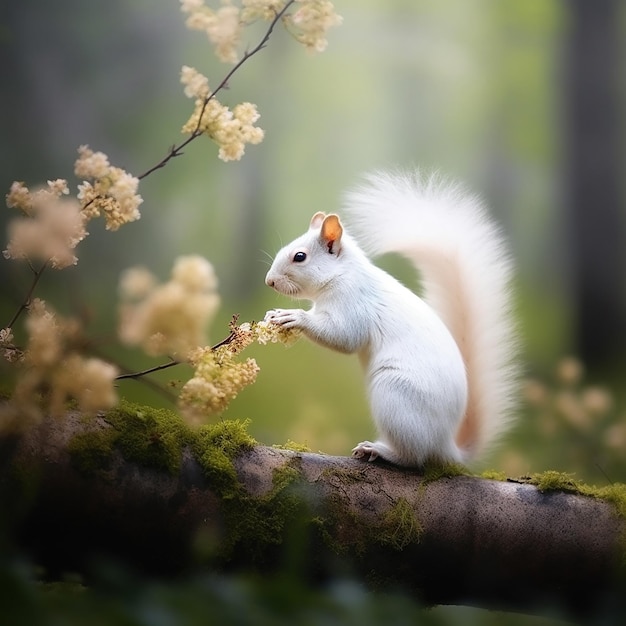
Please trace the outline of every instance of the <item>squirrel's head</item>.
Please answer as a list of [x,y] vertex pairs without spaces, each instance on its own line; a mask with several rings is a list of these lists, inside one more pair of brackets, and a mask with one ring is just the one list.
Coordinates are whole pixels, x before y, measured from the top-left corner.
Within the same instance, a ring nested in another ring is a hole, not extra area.
[[312,217],[308,231],[280,250],[274,260],[265,280],[266,284],[282,294],[294,297],[314,300],[324,286],[330,283],[335,275],[341,272],[339,260],[342,255],[343,247],[342,237],[345,232],[337,215],[318,212]]

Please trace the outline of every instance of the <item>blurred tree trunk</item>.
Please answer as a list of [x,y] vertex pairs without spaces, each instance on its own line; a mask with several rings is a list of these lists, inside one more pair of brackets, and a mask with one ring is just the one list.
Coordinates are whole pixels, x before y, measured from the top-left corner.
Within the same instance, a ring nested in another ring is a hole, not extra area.
[[624,268],[626,259],[624,230],[623,177],[623,150],[620,142],[623,126],[618,86],[619,72],[623,73],[623,66],[620,62],[620,12],[623,7],[619,0],[571,0],[565,5],[569,10],[569,34],[566,50],[565,116],[566,202],[570,240],[578,351],[585,363],[593,369],[623,363],[626,349],[626,317]]
[[[317,581],[348,574],[380,589],[399,588],[427,604],[461,604],[535,612],[554,609],[580,617],[624,606],[624,585],[620,573],[625,523],[608,502],[561,491],[540,491],[532,485],[447,474],[432,467],[429,476],[415,470],[345,458],[295,452],[247,444],[237,451],[228,424],[216,425],[220,436],[190,435],[180,449],[180,464],[172,464],[171,441],[180,428],[174,421],[164,430],[153,430],[147,408],[116,423],[105,415],[89,420],[76,413],[44,421],[21,437],[3,435],[0,445],[0,523],[27,553],[50,572],[86,571],[100,556],[119,559],[151,575],[184,571],[204,558],[214,566],[240,571],[254,569],[267,575],[295,564],[298,576]],[[110,455],[104,443],[120,435]]]

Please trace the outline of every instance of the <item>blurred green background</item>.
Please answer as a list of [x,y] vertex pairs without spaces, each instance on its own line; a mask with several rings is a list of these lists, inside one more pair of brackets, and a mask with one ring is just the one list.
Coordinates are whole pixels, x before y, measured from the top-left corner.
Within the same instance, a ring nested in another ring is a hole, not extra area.
[[[279,28],[266,49],[239,70],[220,99],[227,104],[249,101],[257,103],[267,138],[236,163],[220,163],[213,143],[200,137],[169,165],[141,182],[142,220],[109,234],[100,223],[92,224],[90,237],[78,247],[78,267],[46,274],[38,294],[63,313],[81,315],[100,342],[100,350],[136,370],[156,362],[115,344],[117,282],[122,269],[143,264],[165,281],[176,256],[197,252],[213,262],[220,280],[221,312],[210,331],[211,342],[223,338],[233,313],[243,321],[261,319],[268,308],[287,304],[263,284],[274,251],[303,231],[313,211],[338,209],[342,191],[370,169],[414,165],[443,172],[484,197],[508,235],[517,264],[518,308],[526,373],[541,380],[530,389],[532,403],[521,405],[519,426],[488,464],[518,474],[550,468],[571,472],[592,482],[626,480],[623,378],[626,361],[626,285],[624,279],[624,125],[626,7],[618,1],[554,0],[337,0],[335,4],[345,23],[329,33],[329,47],[323,54],[309,55]],[[139,175],[157,162],[177,140],[193,105],[183,94],[178,75],[183,64],[194,66],[216,86],[228,68],[214,59],[203,34],[187,31],[177,1],[115,0],[104,2],[23,0],[0,5],[0,130],[0,188],[8,190],[13,179],[31,185],[71,174],[79,144],[107,153],[112,163]],[[252,435],[268,445],[291,439],[327,453],[346,454],[356,442],[373,435],[357,361],[302,341],[288,349],[276,345],[249,349],[262,368],[257,383],[240,394],[225,416],[250,418]],[[28,271],[13,261],[0,263],[0,328],[22,300],[29,281]],[[122,384],[121,394],[147,403],[172,405],[169,399],[137,381]],[[383,264],[411,286],[417,284],[413,272],[397,259],[383,259]],[[581,358],[592,392],[570,361],[560,362],[571,353]],[[153,380],[185,379],[190,372],[181,366]],[[609,386],[610,395],[594,396],[595,385]],[[3,230],[12,212],[1,212]],[[249,31],[252,46],[261,31]]]

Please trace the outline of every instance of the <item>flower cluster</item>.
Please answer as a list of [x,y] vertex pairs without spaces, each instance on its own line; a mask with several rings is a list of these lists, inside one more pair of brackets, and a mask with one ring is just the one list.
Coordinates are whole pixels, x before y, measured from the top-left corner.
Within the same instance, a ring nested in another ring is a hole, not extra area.
[[244,361],[235,360],[237,352],[228,344],[214,349],[209,347],[196,349],[189,356],[189,361],[195,369],[194,376],[183,386],[179,398],[179,406],[186,419],[192,423],[200,423],[209,416],[224,411],[231,401],[241,390],[255,381],[259,368],[254,359],[250,357]]
[[259,322],[250,324],[242,324],[241,328],[251,333],[253,340],[262,345],[270,343],[281,343],[286,346],[289,346],[296,342],[301,336],[301,331],[294,328],[288,329],[268,320],[269,312],[265,319]]
[[[326,35],[329,29],[341,24],[342,18],[335,11],[333,3],[328,0],[297,0],[289,2],[288,0],[242,0],[240,9],[230,0],[222,0],[222,5],[215,10],[208,7],[203,0],[181,0],[181,10],[187,15],[186,24],[188,28],[205,32],[213,45],[217,56],[221,61],[233,63],[238,61],[242,27],[256,20],[273,21],[283,10],[282,21],[289,33],[310,51],[321,52],[327,47]],[[296,9],[292,15],[288,10],[290,4]]]
[[241,22],[250,23],[257,20],[269,21],[274,20],[277,14],[285,8],[286,0],[242,0]]
[[342,18],[336,13],[332,2],[325,0],[298,0],[299,7],[292,16],[285,16],[286,26],[294,38],[310,52],[321,52],[325,50],[328,44],[326,33],[332,27],[339,26],[342,22]]
[[7,362],[12,363],[19,361],[23,358],[23,353],[18,347],[14,345],[14,336],[11,328],[6,328],[0,329],[0,347],[2,350],[2,356]]
[[80,146],[79,157],[75,164],[75,173],[78,177],[92,179],[79,185],[77,198],[69,197],[68,182],[63,179],[48,181],[47,186],[32,191],[21,182],[15,181],[6,197],[7,207],[21,210],[21,215],[10,222],[8,226],[9,241],[3,254],[6,259],[24,259],[32,265],[37,260],[56,269],[63,269],[77,263],[75,248],[88,234],[86,226],[91,219],[104,215],[107,230],[117,230],[120,225],[139,219],[138,207],[143,199],[136,193],[139,180],[120,168],[109,165],[107,156],[100,152],[94,152],[86,146]]
[[23,371],[19,377],[11,400],[13,409],[29,417],[39,417],[44,411],[54,415],[64,411],[68,399],[75,399],[82,411],[89,412],[112,407],[118,402],[114,386],[114,380],[118,372],[114,366],[96,358],[85,358],[78,350],[81,340],[80,326],[77,321],[60,317],[41,300],[35,298],[29,307],[25,325],[28,340],[19,360]]
[[210,93],[208,78],[199,72],[195,68],[188,66],[183,66],[181,70],[180,79],[181,83],[185,85],[184,92],[186,97],[203,100],[209,97]]
[[201,256],[185,256],[177,258],[169,281],[160,285],[148,270],[141,268],[133,268],[126,271],[121,278],[120,289],[121,296],[119,334],[121,341],[129,345],[140,345],[149,355],[168,355],[174,358],[184,359],[190,351],[206,343],[206,327],[219,307],[219,297],[216,291],[217,281],[212,265]]
[[50,264],[53,268],[60,269],[76,264],[77,258],[74,253],[75,246],[88,234],[85,229],[85,221],[79,204],[75,199],[65,197],[69,192],[66,181],[62,180],[49,181],[47,187],[31,192],[22,182],[14,182],[6,197],[7,207],[21,210],[22,215],[12,220],[8,226],[9,243],[3,253],[5,259],[23,259],[32,264],[34,260]]
[[[258,20],[271,22],[281,15],[282,22],[293,37],[311,51],[323,51],[327,45],[326,34],[328,29],[341,23],[341,17],[336,14],[332,3],[328,0],[242,0],[241,7],[237,6],[230,0],[222,0],[221,6],[214,10],[207,6],[203,0],[181,0],[181,10],[187,15],[186,24],[190,29],[204,31],[214,46],[216,54],[220,60],[233,63],[239,59],[244,60],[263,47],[265,40],[251,52],[247,52],[241,57],[238,50],[241,38],[241,30],[246,24]],[[195,135],[204,134],[211,138],[219,147],[218,157],[224,161],[238,160],[243,156],[246,144],[259,144],[264,135],[262,128],[253,125],[260,118],[255,105],[248,102],[235,106],[232,110],[218,101],[215,96],[218,90],[211,94],[207,78],[193,68],[184,65],[181,72],[181,81],[185,86],[185,95],[196,100],[194,110],[181,132]],[[297,7],[293,15],[288,10],[291,6]]]
[[77,177],[91,180],[86,180],[79,185],[78,199],[81,204],[83,214],[87,220],[103,215],[106,223],[106,230],[116,231],[121,225],[140,219],[140,214],[138,208],[143,200],[141,196],[137,194],[139,180],[122,169],[109,164],[107,156],[101,152],[94,152],[87,146],[83,145],[78,148],[79,157],[76,161],[74,170]]
[[208,80],[199,71],[184,65],[181,72],[181,81],[185,86],[185,95],[196,98],[194,111],[189,119],[182,128],[183,133],[196,133],[205,134],[215,142],[219,147],[218,157],[224,161],[239,160],[244,154],[246,144],[259,144],[262,140],[265,132],[260,128],[253,125],[259,118],[259,114],[254,104],[244,103],[235,106],[232,110],[222,104],[214,97],[209,97]]
[[179,399],[179,405],[184,416],[192,423],[200,423],[211,415],[222,412],[241,390],[255,381],[259,368],[255,360],[251,358],[244,361],[236,361],[236,356],[254,342],[263,344],[280,342],[289,345],[295,341],[299,335],[298,331],[283,329],[275,323],[266,321],[236,325],[236,317],[230,325],[231,333],[227,339],[214,347],[198,348],[190,353],[188,360],[195,369],[194,376],[183,386]]
[[207,34],[210,42],[214,45],[216,54],[222,62],[236,62],[238,57],[238,49],[241,31],[241,25],[239,15],[239,8],[226,1],[217,10],[213,10],[206,6],[202,0],[181,0],[181,10],[188,15],[186,25],[189,29],[203,31]]

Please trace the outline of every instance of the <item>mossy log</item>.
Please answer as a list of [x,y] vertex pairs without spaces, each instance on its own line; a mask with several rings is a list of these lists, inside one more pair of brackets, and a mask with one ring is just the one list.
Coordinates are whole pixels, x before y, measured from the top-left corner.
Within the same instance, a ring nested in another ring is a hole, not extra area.
[[21,435],[0,436],[0,510],[10,538],[52,575],[70,571],[86,572],[102,557],[121,559],[132,567],[155,574],[176,574],[197,566],[270,572],[288,566],[311,582],[338,575],[353,575],[374,587],[401,589],[427,604],[461,604],[529,611],[553,607],[578,615],[614,609],[624,601],[623,559],[625,523],[614,503],[576,493],[565,484],[543,486],[458,475],[448,469],[427,473],[362,461],[255,445],[240,422],[226,422],[193,434],[176,418],[128,408],[125,415],[102,415],[89,420],[75,413],[45,421]]

